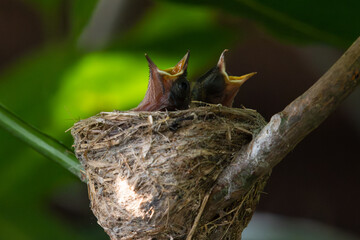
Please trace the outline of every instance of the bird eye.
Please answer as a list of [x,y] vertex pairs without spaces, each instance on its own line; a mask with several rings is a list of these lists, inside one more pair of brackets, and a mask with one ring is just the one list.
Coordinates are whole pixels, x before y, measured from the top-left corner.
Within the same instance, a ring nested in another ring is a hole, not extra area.
[[186,82],[181,82],[179,86],[181,90],[182,89],[184,90],[188,88],[188,83]]

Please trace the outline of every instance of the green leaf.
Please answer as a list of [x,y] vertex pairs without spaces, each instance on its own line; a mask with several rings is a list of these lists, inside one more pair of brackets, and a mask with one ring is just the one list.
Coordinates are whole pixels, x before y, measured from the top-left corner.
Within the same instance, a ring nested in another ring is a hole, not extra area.
[[[263,0],[226,0],[222,1],[212,0],[200,0],[194,1],[190,0],[180,1],[190,4],[212,6],[237,16],[253,19],[281,38],[291,40],[297,42],[323,42],[343,48],[351,44],[358,35],[360,31],[360,15],[358,12],[360,6],[360,2],[355,0],[347,0],[342,2],[321,0],[317,1],[303,0],[286,1],[282,0],[269,1]],[[175,2],[179,2],[179,0],[171,0]]]
[[71,172],[75,175],[81,178],[81,174],[80,173],[81,169],[80,165],[71,150],[70,150],[62,144],[53,138],[44,134],[20,119],[0,104],[0,126],[2,127],[26,143],[40,153],[50,159],[60,163],[63,167]]

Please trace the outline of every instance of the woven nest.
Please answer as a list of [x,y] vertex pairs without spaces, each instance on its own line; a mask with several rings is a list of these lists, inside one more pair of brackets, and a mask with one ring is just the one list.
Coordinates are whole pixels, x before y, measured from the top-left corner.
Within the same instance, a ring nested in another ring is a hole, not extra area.
[[[193,225],[204,198],[209,192],[221,171],[230,163],[235,153],[255,135],[265,125],[265,121],[256,111],[247,109],[235,109],[212,105],[210,106],[192,108],[187,110],[170,112],[103,112],[93,117],[80,121],[74,125],[71,132],[75,140],[75,154],[85,169],[92,210],[97,218],[99,223],[113,240],[138,239],[185,239]],[[264,187],[261,185],[251,193],[252,202],[258,202],[258,192]],[[221,225],[221,221],[229,221],[225,218],[206,225],[207,232],[212,225]],[[202,236],[207,236],[198,229],[195,235]],[[249,206],[245,206],[243,213],[245,215]]]

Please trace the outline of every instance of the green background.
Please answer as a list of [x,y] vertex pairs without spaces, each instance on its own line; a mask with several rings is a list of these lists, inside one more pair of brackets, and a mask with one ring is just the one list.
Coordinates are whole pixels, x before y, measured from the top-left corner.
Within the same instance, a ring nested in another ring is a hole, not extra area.
[[[318,1],[301,0],[287,1],[244,0],[206,1],[155,1],[149,9],[134,26],[120,36],[116,35],[101,49],[91,50],[79,47],[78,40],[92,15],[98,1],[91,0],[77,0],[67,1],[67,20],[69,28],[65,35],[58,33],[59,24],[56,17],[62,0],[23,0],[25,4],[36,11],[39,16],[45,32],[45,44],[13,62],[0,73],[0,102],[27,122],[44,132],[62,141],[66,146],[71,147],[72,139],[69,132],[65,133],[76,121],[93,115],[101,111],[126,110],[136,106],[141,100],[147,88],[148,70],[144,55],[146,51],[158,66],[163,69],[173,66],[190,49],[189,79],[193,79],[210,66],[224,48],[230,47],[242,40],[245,33],[240,30],[222,27],[217,21],[223,14],[238,18],[245,18],[255,22],[259,28],[287,44],[325,44],[344,50],[357,38],[360,32],[360,1]],[[74,200],[74,206],[83,209],[89,206],[77,206],[77,199],[85,196],[81,182],[69,172],[54,162],[42,156],[11,135],[5,129],[0,129],[0,239],[107,239],[106,235],[96,223],[96,219],[90,215],[86,215],[90,220],[83,221],[81,217],[73,221],[54,213],[51,202],[63,202],[62,196],[67,196],[64,201]]]

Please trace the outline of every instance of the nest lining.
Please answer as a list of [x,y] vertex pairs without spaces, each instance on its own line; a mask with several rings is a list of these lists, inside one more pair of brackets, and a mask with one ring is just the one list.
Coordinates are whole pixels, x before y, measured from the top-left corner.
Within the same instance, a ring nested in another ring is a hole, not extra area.
[[[75,140],[75,152],[86,172],[91,203],[91,207],[100,224],[113,240],[126,239],[184,239],[190,230],[197,215],[204,198],[209,191],[223,168],[228,166],[235,153],[253,137],[265,124],[264,119],[254,110],[228,108],[216,105],[192,108],[187,110],[170,112],[103,112],[93,117],[80,121],[74,125],[71,132]],[[215,222],[211,226],[216,226],[219,221]]]

